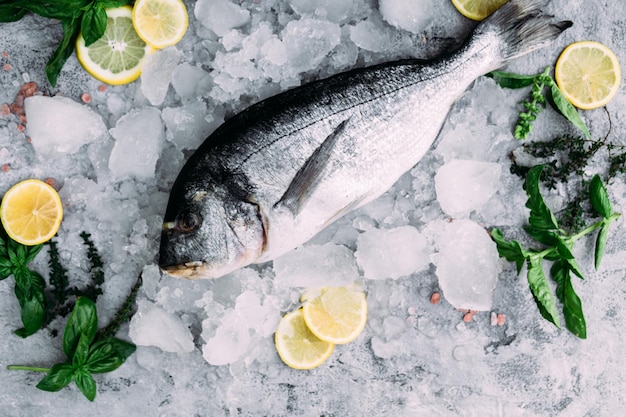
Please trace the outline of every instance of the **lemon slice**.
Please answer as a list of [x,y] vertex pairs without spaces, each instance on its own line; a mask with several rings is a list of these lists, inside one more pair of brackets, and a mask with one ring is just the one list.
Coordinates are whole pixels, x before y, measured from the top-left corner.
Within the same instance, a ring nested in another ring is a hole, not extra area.
[[21,244],[30,246],[43,243],[51,239],[58,232],[63,215],[63,210],[61,200],[55,189],[43,181],[33,179],[29,179],[20,182],[12,187],[5,193],[0,206],[0,218],[3,226],[9,237]]
[[506,0],[452,0],[453,4],[460,13],[464,16],[477,21],[483,20],[508,1]]
[[604,45],[597,42],[587,41],[572,43],[564,49],[557,61],[555,69],[555,77],[558,85],[561,90],[574,106],[585,110],[601,107],[610,101],[619,89],[620,83],[620,66],[616,55]]
[[362,291],[356,291],[352,288],[346,287],[326,287],[321,289],[321,295],[304,302],[303,311],[304,319],[311,332],[320,339],[335,344],[343,344],[348,343],[356,339],[365,327],[367,316],[367,305],[365,295]]
[[134,5],[132,18],[135,29],[140,37],[148,44],[155,48],[159,49],[174,45],[182,39],[188,28],[188,17],[186,8],[181,0],[137,0]]
[[129,5],[107,10],[107,27],[103,37],[87,47],[81,34],[78,38],[76,44],[76,51],[78,60],[88,73],[97,79],[108,84],[117,85],[129,83],[137,79],[140,75],[145,57],[153,51],[135,32],[132,22],[132,10]]
[[285,364],[293,368],[304,370],[312,369],[319,366],[329,358],[334,349],[334,344],[323,341],[318,338],[308,329],[303,318],[302,309],[298,309],[285,315],[282,319],[275,334],[275,343],[278,354]]

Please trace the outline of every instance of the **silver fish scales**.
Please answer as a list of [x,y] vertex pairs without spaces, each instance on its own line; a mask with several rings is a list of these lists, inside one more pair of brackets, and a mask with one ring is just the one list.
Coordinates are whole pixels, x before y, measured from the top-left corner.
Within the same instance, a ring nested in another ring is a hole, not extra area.
[[293,89],[255,104],[227,121],[211,135],[186,163],[172,188],[162,231],[159,263],[162,269],[172,275],[190,279],[219,277],[249,264],[268,261],[302,244],[341,216],[375,199],[391,187],[400,176],[416,164],[433,143],[453,103],[477,77],[500,67],[507,61],[549,44],[572,22],[553,23],[540,12],[546,1],[536,0],[511,0],[479,25],[459,50],[431,61],[403,60],[351,71]]

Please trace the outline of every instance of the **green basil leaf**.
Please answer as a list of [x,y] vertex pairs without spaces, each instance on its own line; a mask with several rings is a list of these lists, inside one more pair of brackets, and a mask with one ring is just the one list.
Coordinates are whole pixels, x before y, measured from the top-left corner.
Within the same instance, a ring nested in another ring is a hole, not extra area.
[[586,339],[586,324],[582,308],[582,304],[572,285],[570,275],[570,268],[568,263],[562,260],[554,263],[550,271],[552,277],[557,284],[556,294],[558,299],[563,303],[563,312],[566,324],[566,328],[579,338]]
[[98,4],[102,7],[106,9],[120,7],[124,5],[131,4],[133,0],[98,0]]
[[116,338],[109,338],[98,341],[92,345],[86,367],[92,373],[104,373],[113,371],[123,364],[128,357],[134,353],[136,349],[135,345]]
[[552,101],[556,107],[557,110],[567,119],[584,133],[587,138],[591,138],[590,132],[576,109],[563,94],[555,82],[551,82],[550,89],[552,97]]
[[598,270],[605,250],[606,244],[608,240],[608,225],[603,225],[605,226],[601,227],[596,240],[595,246],[594,261],[595,269]]
[[554,230],[558,229],[558,224],[557,219],[545,203],[541,194],[539,186],[540,182],[540,177],[544,167],[543,165],[539,165],[530,169],[525,180],[525,188],[528,198],[526,205],[530,210],[529,222],[532,227],[539,230]]
[[590,202],[593,208],[596,212],[604,218],[607,219],[613,215],[613,209],[611,203],[609,199],[607,191],[601,180],[600,176],[596,174],[593,177],[589,185]]
[[529,225],[525,225],[524,229],[534,240],[548,246],[556,246],[558,238],[558,234],[551,230],[541,230],[536,228]]
[[493,79],[500,87],[512,89],[517,89],[529,86],[532,84],[536,76],[535,75],[531,76],[512,73],[501,71],[493,71],[485,75],[488,77]]
[[87,46],[89,46],[102,37],[106,29],[107,23],[107,15],[105,10],[100,4],[96,4],[83,14],[81,24],[81,32]]
[[64,34],[63,39],[46,64],[46,74],[51,86],[56,87],[58,77],[65,63],[72,53],[73,53],[76,41],[80,32],[80,21],[77,16],[70,19],[62,21],[62,25]]
[[95,398],[97,389],[95,380],[88,372],[82,371],[77,373],[75,378],[75,382],[78,388],[89,401],[93,401]]
[[87,361],[89,354],[91,340],[87,334],[81,334],[80,336],[72,357],[72,364],[75,368],[79,368],[83,366]]
[[537,255],[531,255],[528,259],[528,272],[527,277],[530,288],[536,303],[542,316],[547,320],[559,328],[561,327],[555,301],[550,289],[547,279],[543,271],[542,262],[542,258]]
[[86,339],[91,343],[97,331],[98,323],[96,307],[92,300],[86,297],[80,297],[76,300],[76,304],[68,320],[63,338],[63,348],[68,358],[72,359],[80,341],[81,335],[85,335]]
[[520,243],[514,240],[506,241],[503,236],[501,231],[497,228],[493,228],[491,232],[492,239],[496,244],[499,256],[504,258],[511,262],[515,262],[518,274],[519,274],[526,259],[526,253],[520,244]]
[[[45,324],[46,304],[46,300],[44,291],[45,287],[45,280],[37,273],[26,269],[24,275],[15,275],[16,279],[15,293],[19,303],[23,328],[16,330],[15,334],[24,338],[33,334],[39,330]],[[19,281],[22,285],[18,285],[18,276],[20,276]],[[26,293],[23,286],[28,286]]]
[[69,384],[74,379],[74,370],[70,364],[64,363],[54,365],[43,379],[37,384],[37,388],[44,391],[55,392],[60,390]]
[[19,20],[27,14],[27,10],[13,5],[8,5],[2,4],[0,7],[0,22],[6,23],[10,22],[14,22]]
[[40,245],[30,246],[24,246],[24,260],[25,264],[27,264],[34,260],[34,259],[41,250],[43,248],[43,244],[38,244]]

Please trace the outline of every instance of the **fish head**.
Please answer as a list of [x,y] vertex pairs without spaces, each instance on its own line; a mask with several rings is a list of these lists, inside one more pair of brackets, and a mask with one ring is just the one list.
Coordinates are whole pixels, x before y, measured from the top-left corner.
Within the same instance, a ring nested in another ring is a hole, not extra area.
[[260,212],[258,206],[235,195],[225,186],[210,183],[203,186],[186,185],[182,187],[175,186],[172,191],[164,219],[160,245],[159,265],[162,270],[172,276],[191,280],[200,279],[218,278],[255,261],[261,256],[265,242],[265,234]]

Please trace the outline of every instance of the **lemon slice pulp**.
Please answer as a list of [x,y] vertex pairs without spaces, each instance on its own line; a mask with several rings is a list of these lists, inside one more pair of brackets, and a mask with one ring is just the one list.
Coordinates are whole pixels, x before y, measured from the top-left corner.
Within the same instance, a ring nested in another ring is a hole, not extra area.
[[56,190],[45,182],[35,179],[30,179],[19,182],[5,193],[0,206],[0,217],[3,227],[10,238],[24,245],[31,246],[43,243],[51,239],[57,232],[63,217],[63,210],[60,198]]
[[145,57],[153,51],[136,33],[132,23],[132,9],[128,6],[124,6],[107,10],[107,28],[102,37],[88,47],[81,33],[76,42],[76,51],[78,60],[85,69],[89,73],[95,78],[107,84],[117,85],[129,83],[137,79],[140,75]]
[[356,339],[364,328],[367,320],[367,304],[365,294],[350,287],[326,287],[321,289],[321,295],[304,302],[303,311],[304,319],[308,327],[319,339],[336,344],[346,344]]
[[508,1],[506,0],[451,0],[456,9],[464,16],[477,21],[483,20]]
[[148,44],[157,49],[161,49],[176,44],[182,39],[188,28],[188,17],[186,8],[184,4],[181,0],[139,0],[135,2],[132,16],[134,27],[140,37]]
[[557,84],[563,93],[574,106],[587,110],[604,106],[612,99],[619,89],[621,76],[618,59],[610,49],[601,43],[589,41],[582,41],[571,44],[564,49],[557,61],[555,69],[555,76]]
[[304,370],[312,369],[321,365],[329,358],[334,349],[334,344],[323,341],[318,338],[308,329],[303,318],[302,309],[298,309],[285,315],[282,319],[275,334],[275,345],[278,353],[283,362],[292,368]]

